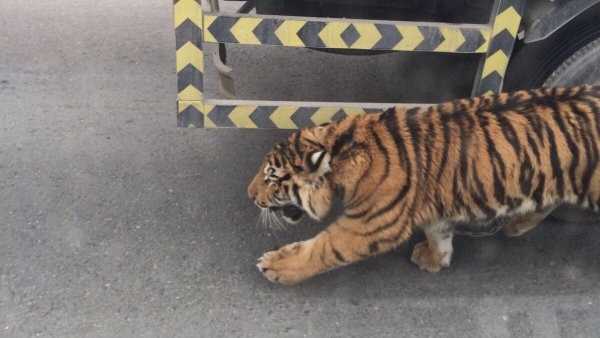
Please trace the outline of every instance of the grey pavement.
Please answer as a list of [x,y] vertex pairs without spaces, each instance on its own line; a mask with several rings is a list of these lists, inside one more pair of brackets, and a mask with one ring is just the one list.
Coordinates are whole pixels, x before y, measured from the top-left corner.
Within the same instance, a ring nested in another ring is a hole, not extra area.
[[[173,20],[171,1],[3,0],[0,4],[0,337],[580,337],[600,337],[600,226],[592,224],[579,225],[548,221],[522,237],[456,238],[453,266],[435,275],[422,272],[408,260],[411,248],[421,235],[392,253],[325,274],[297,286],[287,287],[268,283],[253,266],[261,253],[288,242],[309,238],[325,225],[305,222],[284,232],[266,230],[257,225],[258,211],[246,197],[246,187],[267,150],[288,133],[284,131],[176,129],[175,108],[176,86]],[[397,61],[393,54],[368,58],[336,56],[331,59],[318,51],[233,47],[230,52],[241,95],[249,98],[365,100],[372,97],[382,102],[400,101],[410,79],[389,75]],[[214,73],[207,69],[208,91],[216,96]],[[434,70],[417,71],[412,76],[436,78]],[[437,91],[429,86],[418,90],[427,100]],[[280,57],[299,56],[298,66],[290,66]],[[319,75],[304,76],[307,66]],[[439,91],[441,98],[455,94]]]

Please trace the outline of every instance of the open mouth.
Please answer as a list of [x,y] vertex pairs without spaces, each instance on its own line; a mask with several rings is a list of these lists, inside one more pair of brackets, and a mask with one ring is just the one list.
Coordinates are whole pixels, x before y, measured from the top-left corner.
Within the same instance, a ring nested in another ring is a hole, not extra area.
[[303,210],[293,205],[284,205],[286,206],[271,208],[273,210],[281,210],[282,213],[285,219],[288,220],[292,222],[296,222],[301,218],[303,214]]

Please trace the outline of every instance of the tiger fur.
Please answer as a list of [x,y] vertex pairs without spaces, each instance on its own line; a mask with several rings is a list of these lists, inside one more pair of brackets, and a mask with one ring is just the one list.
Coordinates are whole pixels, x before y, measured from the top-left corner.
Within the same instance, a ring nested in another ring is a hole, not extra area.
[[271,211],[280,210],[288,221],[295,221],[304,213],[316,220],[322,219],[330,210],[334,193],[339,193],[345,209],[335,221],[312,239],[287,245],[276,251],[267,252],[259,259],[258,268],[270,281],[294,284],[326,271],[391,250],[406,241],[416,229],[422,229],[427,239],[413,248],[411,260],[424,270],[435,272],[450,265],[454,225],[459,222],[490,222],[500,217],[513,217],[503,230],[508,235],[517,236],[532,228],[559,204],[567,203],[600,211],[600,85],[588,85],[580,87],[544,89],[487,95],[457,100],[423,108],[393,108],[381,113],[346,118],[323,127],[313,127],[294,132],[268,154],[248,188],[249,197],[261,208]]

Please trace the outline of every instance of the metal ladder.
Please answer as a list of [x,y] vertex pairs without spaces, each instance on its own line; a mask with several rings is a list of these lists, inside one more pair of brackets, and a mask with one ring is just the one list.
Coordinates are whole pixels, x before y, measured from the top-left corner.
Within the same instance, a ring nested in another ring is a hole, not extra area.
[[201,0],[174,0],[174,18],[176,37],[176,67],[178,84],[177,107],[177,124],[182,127],[217,128],[261,128],[294,129],[320,125],[343,117],[381,111],[390,106],[373,103],[274,101],[260,101],[204,98],[203,89],[204,57],[203,43],[231,43],[249,45],[271,45],[292,47],[330,48],[345,49],[476,53],[482,55],[474,83],[472,95],[500,92],[501,87],[523,12],[525,0],[496,0],[492,8],[493,12],[488,24],[453,24],[433,22],[385,21],[239,14],[227,14],[216,12],[203,12]]

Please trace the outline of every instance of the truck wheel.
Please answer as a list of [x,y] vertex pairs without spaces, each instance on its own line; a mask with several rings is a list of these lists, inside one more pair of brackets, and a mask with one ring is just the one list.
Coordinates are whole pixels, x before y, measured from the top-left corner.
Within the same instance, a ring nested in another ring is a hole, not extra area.
[[[517,45],[506,74],[504,90],[529,89],[539,87],[560,87],[575,86],[588,83],[600,84],[600,5],[596,5],[546,39],[527,45]],[[593,223],[600,222],[600,213],[594,212],[571,205],[562,205],[552,212],[551,216],[560,220],[573,223]]]
[[[536,65],[530,65],[530,71],[525,71],[524,68],[518,69],[524,74],[513,74],[507,85],[512,89],[540,87],[560,87],[575,86],[588,83],[600,84],[600,36],[600,24],[593,24],[585,30],[588,34],[583,36],[575,37],[570,41],[564,41],[556,50],[548,49],[549,54]],[[571,205],[562,205],[552,212],[551,217],[567,222],[576,223],[593,223],[600,222],[600,213],[594,212]],[[582,41],[589,40],[590,36],[594,37],[591,42],[582,45]],[[561,62],[556,61],[563,58]]]
[[[575,86],[583,84],[592,83],[600,84],[600,37],[592,42],[580,49],[558,67],[552,73],[543,84],[544,87]],[[575,223],[594,223],[600,221],[600,213],[594,212],[570,205],[565,205],[556,209],[550,216],[563,221]]]
[[585,84],[600,84],[600,37],[577,51],[554,70],[550,76],[544,82],[543,87],[574,86]]
[[[545,39],[535,42],[526,44],[521,41],[516,42],[506,73],[503,90],[509,90],[530,89],[540,87],[551,79],[554,85],[572,85],[586,81],[594,83],[593,78],[586,76],[578,80],[576,76],[586,75],[583,69],[579,70],[568,79],[564,78],[565,72],[560,70],[575,62],[586,66],[588,71],[593,67],[593,63],[585,61],[586,57],[593,57],[594,49],[597,53],[597,41],[600,37],[600,3],[593,6]],[[600,78],[596,69],[595,82],[600,84]],[[554,72],[560,72],[561,76],[554,76]],[[561,84],[561,80],[566,81]]]

